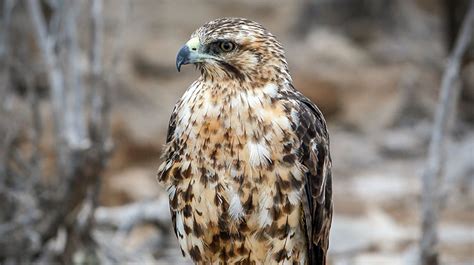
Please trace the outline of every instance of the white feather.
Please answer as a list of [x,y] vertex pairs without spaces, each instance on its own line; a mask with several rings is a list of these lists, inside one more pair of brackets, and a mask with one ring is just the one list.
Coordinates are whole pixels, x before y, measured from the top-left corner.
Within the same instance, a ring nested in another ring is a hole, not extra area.
[[269,83],[263,88],[263,92],[267,95],[271,97],[275,97],[277,95],[278,87],[273,83]]
[[236,96],[232,97],[231,97],[230,101],[230,105],[232,109],[237,109],[241,107],[241,102],[239,97],[234,97]]
[[176,211],[176,227],[177,231],[179,234],[184,236],[185,235],[184,230],[184,225],[183,220],[182,213],[178,211],[177,213]]
[[298,113],[294,108],[291,112],[292,121],[297,124],[299,123],[299,115]]
[[170,201],[171,200],[174,198],[176,190],[176,186],[172,185],[170,186],[169,186],[167,190],[169,197]]
[[265,144],[249,142],[247,144],[249,155],[249,164],[252,166],[267,165],[270,157],[270,153],[268,148]]
[[261,98],[260,96],[253,93],[249,93],[246,98],[247,98],[248,105],[252,108],[256,108],[261,106]]
[[255,108],[255,113],[257,117],[258,120],[263,121],[268,114],[268,111],[266,109],[262,108],[257,108],[256,110]]
[[230,167],[230,176],[233,178],[239,177],[240,175],[240,171],[235,169],[235,167],[231,166]]
[[290,203],[290,204],[295,205],[297,205],[300,201],[301,196],[301,192],[299,191],[293,191],[288,194],[288,199]]
[[178,241],[179,243],[181,248],[186,252],[187,252],[187,244],[186,235],[184,229],[184,225],[183,221],[182,212],[178,212],[180,211],[176,212],[176,230],[178,234]]
[[208,106],[206,114],[207,114],[207,117],[214,117],[214,118],[218,116],[222,111],[221,106],[218,104],[213,104],[212,102],[208,102],[207,104]]
[[238,194],[234,191],[232,190],[228,193],[230,194],[230,198],[229,215],[235,220],[237,220],[244,216],[244,211]]
[[272,220],[272,219],[269,213],[270,202],[270,197],[268,193],[263,193],[261,196],[260,203],[260,207],[258,219],[259,225],[260,227],[264,227],[271,224]]
[[273,125],[277,128],[281,129],[282,130],[286,130],[290,128],[291,126],[289,119],[285,116],[280,116],[282,117],[275,117],[272,121]]

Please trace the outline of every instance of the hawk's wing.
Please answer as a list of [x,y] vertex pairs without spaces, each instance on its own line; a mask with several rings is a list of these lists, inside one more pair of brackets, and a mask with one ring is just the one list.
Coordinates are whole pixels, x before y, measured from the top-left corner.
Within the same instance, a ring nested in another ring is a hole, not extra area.
[[[179,149],[178,143],[173,140],[173,135],[176,128],[177,108],[179,101],[173,109],[170,119],[169,123],[169,127],[168,127],[166,140],[165,149],[162,156],[163,161],[158,170],[157,178],[159,182],[165,182],[169,177],[169,172],[174,163],[174,158],[176,154]],[[170,210],[174,231],[177,237],[179,236],[178,232],[176,228],[176,215],[174,207],[170,202]],[[175,197],[174,194],[170,194],[170,201]]]
[[329,241],[329,232],[331,224],[332,214],[332,190],[331,167],[331,161],[329,149],[329,138],[325,121],[321,112],[312,102],[300,93],[296,91],[287,96],[296,103],[295,109],[298,116],[298,120],[293,126],[301,144],[299,157],[299,161],[307,168],[305,188],[305,196],[303,196],[303,222],[305,226],[308,242],[308,252],[309,264],[313,264],[322,265],[326,264],[326,258]]
[[168,176],[168,172],[172,165],[174,157],[176,153],[179,149],[178,143],[173,141],[173,135],[176,128],[177,108],[179,101],[173,109],[170,119],[169,124],[164,151],[162,155],[163,161],[158,171],[158,181],[164,181]]

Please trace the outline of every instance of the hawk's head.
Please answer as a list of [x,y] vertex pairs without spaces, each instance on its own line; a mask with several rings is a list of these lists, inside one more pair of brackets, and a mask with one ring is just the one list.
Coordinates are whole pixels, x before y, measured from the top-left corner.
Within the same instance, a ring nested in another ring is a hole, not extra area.
[[272,81],[283,78],[289,80],[289,75],[283,49],[274,36],[259,24],[253,21],[242,18],[221,18],[207,23],[193,33],[190,40],[181,48],[177,56],[176,63],[179,72],[181,65],[188,64],[195,64],[201,71],[204,78],[221,79],[237,79],[241,81],[247,80]]

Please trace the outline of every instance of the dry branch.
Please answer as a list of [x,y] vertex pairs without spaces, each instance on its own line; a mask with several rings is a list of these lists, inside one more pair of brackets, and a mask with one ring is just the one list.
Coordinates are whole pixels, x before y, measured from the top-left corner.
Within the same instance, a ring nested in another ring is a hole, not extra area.
[[[44,60],[47,74],[52,93],[53,113],[55,121],[57,136],[60,139],[64,139],[65,136],[61,133],[64,129],[64,124],[59,115],[64,111],[64,81],[55,55],[53,51],[53,43],[52,39],[48,37],[47,26],[38,1],[34,0],[28,0],[27,5],[28,12],[32,21],[37,42]],[[58,150],[59,155],[65,154],[64,150]]]
[[470,6],[465,17],[460,34],[456,42],[455,47],[451,54],[442,79],[439,102],[436,110],[433,130],[429,147],[428,157],[422,178],[423,185],[422,192],[422,236],[420,244],[420,260],[422,265],[439,265],[437,244],[438,242],[438,236],[437,231],[438,225],[440,196],[439,192],[442,181],[444,167],[446,158],[445,155],[445,148],[446,134],[449,130],[449,119],[452,115],[456,105],[459,86],[455,84],[459,75],[461,60],[472,38],[474,30],[474,0],[471,0]]
[[[71,126],[73,126],[68,118],[70,115],[67,99],[68,98],[65,87],[64,72],[60,69],[59,60],[53,49],[54,39],[48,32],[48,27],[41,9],[39,1],[33,0],[27,0],[27,9],[31,19],[36,39],[38,45],[45,65],[45,71],[47,75],[51,91],[51,98],[53,109],[53,116],[56,135],[55,136],[57,143],[55,146],[58,159],[57,166],[57,172],[59,176],[64,177],[70,180],[72,175],[70,163],[71,150],[68,150],[68,146],[74,146],[74,141],[69,141],[72,137],[68,136],[68,132],[72,131]],[[49,231],[52,229],[52,225],[44,225],[45,229]],[[66,24],[70,24],[72,18],[68,18]],[[59,195],[58,197],[60,200],[63,196]],[[67,189],[61,188],[67,193]],[[50,217],[53,219],[60,217]],[[47,232],[50,234],[54,232]]]
[[169,207],[167,198],[160,198],[155,200],[138,202],[123,206],[113,207],[98,207],[95,213],[95,219],[97,224],[102,225],[111,225],[116,227],[120,230],[128,230],[137,224],[146,223],[154,223],[161,227],[168,227],[170,223],[169,216]]
[[84,89],[81,83],[81,73],[78,67],[79,65],[79,54],[77,24],[78,11],[80,10],[79,1],[75,0],[69,0],[64,2],[65,7],[64,26],[66,53],[66,68],[63,73],[68,78],[65,78],[65,102],[63,111],[64,113],[64,119],[66,143],[71,150],[83,150],[90,147],[90,141],[88,138],[85,119],[84,106]]
[[99,129],[104,121],[105,123],[105,104],[104,100],[106,91],[103,80],[101,79],[103,70],[102,65],[103,55],[102,51],[103,39],[103,21],[102,14],[103,4],[102,0],[96,0],[91,3],[90,15],[91,17],[91,36],[90,59],[91,76],[92,108],[91,121],[93,126]]

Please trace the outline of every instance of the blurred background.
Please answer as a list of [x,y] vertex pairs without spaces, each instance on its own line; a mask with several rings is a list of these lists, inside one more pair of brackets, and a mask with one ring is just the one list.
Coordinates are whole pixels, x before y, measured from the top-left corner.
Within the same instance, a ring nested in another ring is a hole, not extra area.
[[[241,0],[237,1],[105,0],[1,0],[0,11],[0,264],[190,264],[182,257],[171,228],[167,196],[155,178],[172,108],[188,86],[200,74],[191,67],[185,67],[179,74],[175,68],[176,53],[194,30],[209,20],[227,16],[245,17],[259,22],[278,37],[285,48],[295,86],[320,106],[329,124],[333,165],[335,211],[330,243],[330,265],[417,264],[421,234],[422,175],[426,162],[442,75],[470,1],[459,0]],[[442,180],[436,188],[442,195],[438,234],[441,264],[474,264],[474,51],[472,42],[462,59],[455,111],[449,116],[450,128],[447,138]]]

